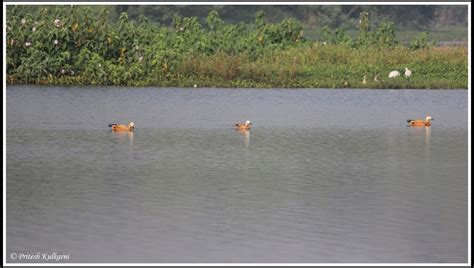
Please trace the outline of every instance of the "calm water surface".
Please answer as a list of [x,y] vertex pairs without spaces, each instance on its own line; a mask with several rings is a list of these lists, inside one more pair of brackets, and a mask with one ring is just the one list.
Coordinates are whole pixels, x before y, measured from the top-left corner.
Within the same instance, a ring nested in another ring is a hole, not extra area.
[[[7,104],[6,160],[7,188],[7,254],[69,253],[69,262],[407,262],[467,262],[468,90],[327,90],[301,89],[168,89],[146,88],[78,88],[10,86],[6,90]],[[431,128],[409,128],[404,124],[407,118],[424,118],[428,112],[435,120]],[[135,121],[136,133],[111,133],[107,124]],[[254,128],[248,134],[232,130],[233,123],[252,119]],[[7,262],[19,261],[8,257]]]

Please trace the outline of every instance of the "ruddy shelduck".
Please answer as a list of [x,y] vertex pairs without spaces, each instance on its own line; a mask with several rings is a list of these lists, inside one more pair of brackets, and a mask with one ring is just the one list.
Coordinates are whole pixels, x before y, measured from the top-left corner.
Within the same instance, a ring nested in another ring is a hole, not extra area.
[[118,124],[109,124],[109,128],[110,127],[112,131],[134,131],[134,123],[130,121],[128,125]]
[[408,122],[410,126],[431,126],[431,121],[434,120],[431,116],[428,115],[425,119],[426,120],[418,119],[411,119],[407,120],[407,124]]
[[250,130],[252,124],[248,119],[246,122],[241,124],[242,123],[236,123],[235,125],[235,129],[240,130]]

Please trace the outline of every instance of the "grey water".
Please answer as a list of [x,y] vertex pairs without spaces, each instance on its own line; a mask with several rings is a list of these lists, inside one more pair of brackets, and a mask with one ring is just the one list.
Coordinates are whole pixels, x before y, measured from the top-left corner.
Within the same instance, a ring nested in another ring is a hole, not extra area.
[[[468,90],[392,90],[274,89],[67,87],[8,86],[6,90],[6,228],[7,262],[138,263],[433,263],[466,263],[468,254]],[[431,127],[411,128],[406,126],[406,118],[424,118],[428,113],[435,119]],[[108,130],[108,123],[126,123],[133,121],[137,129],[132,133],[115,133]],[[234,131],[233,124],[251,119],[253,127],[249,132]],[[42,259],[43,254],[54,254],[68,256],[58,260]]]

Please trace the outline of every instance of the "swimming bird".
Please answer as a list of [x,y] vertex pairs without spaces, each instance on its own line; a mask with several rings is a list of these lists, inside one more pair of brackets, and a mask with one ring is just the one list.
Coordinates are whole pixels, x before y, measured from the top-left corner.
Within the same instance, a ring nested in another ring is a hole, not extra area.
[[365,74],[362,82],[362,84],[366,85],[367,83],[366,79],[366,75]]
[[130,121],[128,125],[118,124],[111,124],[107,125],[111,128],[112,131],[134,131],[134,123]]
[[431,116],[428,115],[425,119],[426,120],[418,119],[408,119],[407,122],[411,126],[431,126],[431,121],[434,120]]
[[393,72],[392,70],[389,74],[389,78],[395,78],[399,76],[400,76],[400,72],[395,70]]
[[405,67],[405,74],[404,74],[406,78],[407,76],[407,78],[411,76],[412,72],[412,71]]
[[241,124],[242,123],[237,123],[235,124],[235,128],[238,130],[250,130],[252,124],[248,119],[245,123]]

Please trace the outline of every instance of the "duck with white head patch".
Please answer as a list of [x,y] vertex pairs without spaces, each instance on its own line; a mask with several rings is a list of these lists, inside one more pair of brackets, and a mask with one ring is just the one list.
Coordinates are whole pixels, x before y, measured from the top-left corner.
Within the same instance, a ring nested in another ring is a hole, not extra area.
[[129,122],[129,124],[128,125],[120,124],[111,124],[107,125],[111,128],[112,131],[134,131],[135,127],[134,126],[134,122]]
[[409,125],[410,126],[414,127],[423,126],[431,126],[431,121],[434,120],[430,115],[427,115],[425,119],[426,120],[420,119],[408,119],[407,122]]
[[244,123],[237,123],[235,124],[235,128],[238,130],[250,130],[250,129],[252,125],[251,121],[248,120]]

